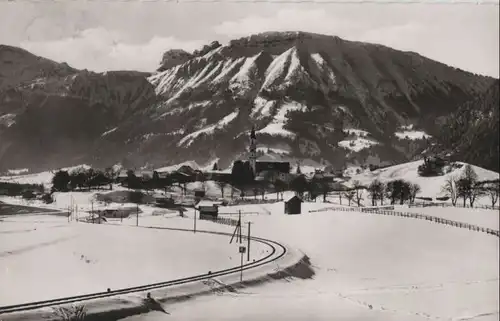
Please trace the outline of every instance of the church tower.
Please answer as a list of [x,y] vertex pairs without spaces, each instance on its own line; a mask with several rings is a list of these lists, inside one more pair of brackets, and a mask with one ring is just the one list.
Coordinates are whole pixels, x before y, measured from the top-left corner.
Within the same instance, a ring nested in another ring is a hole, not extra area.
[[249,162],[251,167],[255,177],[256,175],[256,164],[257,152],[256,139],[255,128],[253,125],[252,128],[250,135],[250,142],[249,153],[250,151]]

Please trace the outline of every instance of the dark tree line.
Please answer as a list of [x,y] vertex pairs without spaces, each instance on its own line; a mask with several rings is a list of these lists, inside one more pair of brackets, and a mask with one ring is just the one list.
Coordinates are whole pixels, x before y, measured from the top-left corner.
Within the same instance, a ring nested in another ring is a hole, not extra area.
[[372,206],[377,206],[377,203],[379,200],[381,205],[384,205],[384,200],[388,199],[391,205],[395,205],[397,201],[401,205],[408,201],[411,204],[415,202],[416,196],[421,190],[420,186],[407,181],[402,179],[397,179],[399,180],[394,180],[384,183],[378,180],[374,180],[367,188],[369,194],[372,202]]
[[101,188],[108,185],[111,189],[111,183],[115,182],[116,174],[112,169],[107,169],[103,171],[91,168],[89,169],[78,169],[70,172],[63,170],[56,172],[52,179],[52,191],[61,191],[65,192],[71,190],[83,190],[85,189],[90,190],[96,188]]

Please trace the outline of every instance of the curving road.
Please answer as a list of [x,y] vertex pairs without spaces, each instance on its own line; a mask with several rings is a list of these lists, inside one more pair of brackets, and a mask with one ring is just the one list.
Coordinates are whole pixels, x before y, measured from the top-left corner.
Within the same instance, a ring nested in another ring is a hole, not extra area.
[[[147,291],[176,285],[180,285],[230,274],[259,267],[277,260],[284,256],[287,252],[286,247],[275,241],[257,237],[250,237],[251,240],[257,242],[267,245],[271,248],[271,253],[264,257],[256,261],[239,266],[213,272],[209,274],[202,274],[184,278],[132,287],[104,292],[92,293],[88,294],[27,303],[0,307],[0,315],[5,314],[25,311],[66,304],[121,295]],[[205,230],[197,230],[196,233],[202,233],[229,236],[232,236],[232,233],[228,233]],[[145,228],[171,230],[176,231],[193,232],[193,230],[189,229],[158,227],[138,227]]]

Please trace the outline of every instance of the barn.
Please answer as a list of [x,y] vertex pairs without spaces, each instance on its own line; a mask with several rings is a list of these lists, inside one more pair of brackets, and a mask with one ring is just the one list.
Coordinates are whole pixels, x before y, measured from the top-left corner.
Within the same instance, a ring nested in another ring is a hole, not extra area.
[[299,196],[295,195],[294,196],[285,201],[284,205],[285,207],[285,214],[293,215],[294,214],[301,214],[301,208],[302,200]]

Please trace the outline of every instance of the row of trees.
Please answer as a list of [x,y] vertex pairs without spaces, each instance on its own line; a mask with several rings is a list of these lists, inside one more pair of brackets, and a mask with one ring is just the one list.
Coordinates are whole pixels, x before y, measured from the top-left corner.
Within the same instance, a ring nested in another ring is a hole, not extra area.
[[381,205],[384,205],[384,199],[388,199],[393,206],[398,200],[400,205],[401,205],[408,201],[410,204],[414,203],[417,194],[421,191],[421,187],[417,184],[412,183],[402,179],[397,179],[399,180],[394,180],[387,183],[386,184],[378,180],[374,180],[367,188],[373,206],[377,206],[377,202],[380,201]]
[[494,207],[498,201],[500,192],[500,180],[493,180],[479,181],[477,175],[471,165],[466,165],[461,177],[453,176],[448,177],[442,189],[450,199],[453,206],[456,206],[458,200],[461,199],[465,208],[468,200],[470,207],[474,207],[475,202],[481,197],[489,196],[491,202],[491,206]]
[[116,180],[117,174],[113,169],[109,168],[103,171],[101,170],[91,168],[87,169],[83,168],[79,168],[70,172],[63,170],[56,172],[52,179],[52,185],[53,183],[52,191],[65,191],[78,189],[82,190],[85,189],[90,190],[94,188],[100,189],[104,186],[108,185],[111,190],[111,183]]

